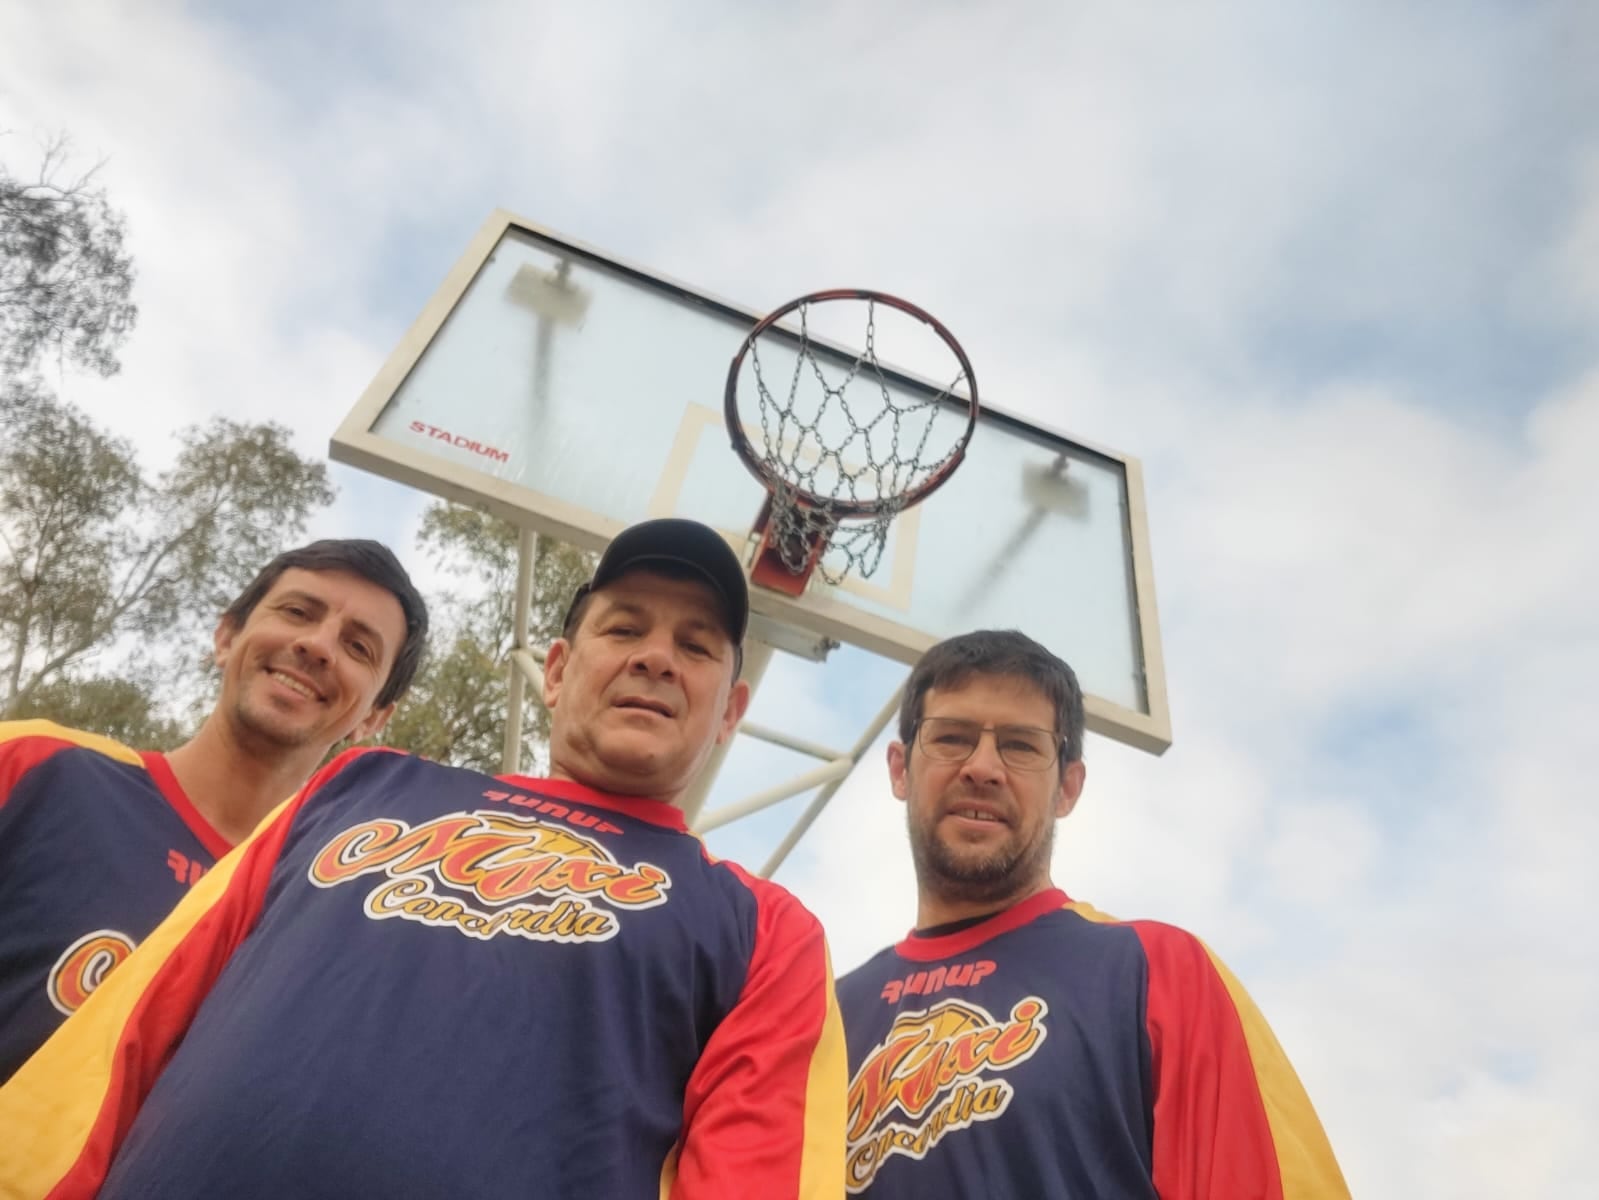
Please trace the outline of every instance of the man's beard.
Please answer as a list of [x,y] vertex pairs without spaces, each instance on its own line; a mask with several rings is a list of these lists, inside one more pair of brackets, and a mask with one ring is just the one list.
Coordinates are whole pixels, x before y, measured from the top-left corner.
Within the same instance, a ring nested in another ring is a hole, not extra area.
[[937,824],[922,827],[912,817],[908,825],[916,873],[921,886],[947,900],[978,903],[1004,901],[1029,885],[1040,874],[1046,875],[1052,852],[1054,831],[1053,821],[1045,823],[1040,837],[1031,843],[1020,840],[1015,833],[1003,844],[979,855],[954,849],[938,835]]
[[275,714],[256,712],[247,701],[241,700],[234,707],[235,725],[250,741],[262,747],[280,751],[289,751],[310,744],[316,736],[316,731],[286,720],[274,719]]

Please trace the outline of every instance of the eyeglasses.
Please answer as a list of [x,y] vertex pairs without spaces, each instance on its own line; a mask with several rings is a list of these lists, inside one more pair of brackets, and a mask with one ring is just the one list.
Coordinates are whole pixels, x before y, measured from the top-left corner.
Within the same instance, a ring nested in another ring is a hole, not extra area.
[[951,718],[924,718],[917,722],[915,734],[917,744],[929,758],[949,762],[964,762],[974,753],[984,732],[992,732],[999,756],[1006,766],[1023,771],[1045,770],[1053,765],[1063,750],[1064,739],[1052,731],[1034,727],[1014,725],[989,726],[970,720]]

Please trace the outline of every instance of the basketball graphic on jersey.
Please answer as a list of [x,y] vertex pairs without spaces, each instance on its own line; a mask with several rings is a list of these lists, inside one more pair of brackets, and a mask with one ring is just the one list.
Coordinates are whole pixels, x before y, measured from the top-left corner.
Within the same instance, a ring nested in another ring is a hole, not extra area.
[[847,1096],[848,1190],[854,1194],[865,1188],[885,1160],[896,1153],[920,1159],[941,1139],[976,1122],[1001,1117],[1015,1092],[1001,1073],[1032,1057],[1045,1038],[1048,1006],[1040,997],[1026,997],[1013,1005],[1009,1014],[998,1018],[978,1004],[951,998],[927,1009],[898,1014],[884,1039],[867,1055],[851,1082]]

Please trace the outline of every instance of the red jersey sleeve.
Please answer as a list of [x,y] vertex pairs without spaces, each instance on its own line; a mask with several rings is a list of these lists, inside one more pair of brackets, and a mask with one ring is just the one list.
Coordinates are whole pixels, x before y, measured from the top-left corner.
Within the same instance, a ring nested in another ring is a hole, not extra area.
[[174,910],[0,1090],[0,1195],[12,1200],[94,1197],[144,1100],[226,962],[256,922],[274,866],[300,805],[358,749],[336,759],[259,825],[256,831],[198,881]]
[[844,1180],[844,1100],[847,1083],[846,1051],[824,935],[819,922],[783,889],[750,877],[728,864],[753,891],[758,905],[757,935],[746,983],[735,1006],[712,1035],[689,1081],[684,1100],[684,1128],[675,1163],[669,1163],[661,1194],[671,1200],[719,1200],[758,1196],[766,1200],[837,1200]]
[[1145,949],[1149,970],[1146,1022],[1151,1045],[1154,1086],[1153,1182],[1162,1200],[1347,1200],[1350,1194],[1304,1088],[1264,1018],[1235,977],[1200,940],[1179,929],[1150,922],[1132,922]]

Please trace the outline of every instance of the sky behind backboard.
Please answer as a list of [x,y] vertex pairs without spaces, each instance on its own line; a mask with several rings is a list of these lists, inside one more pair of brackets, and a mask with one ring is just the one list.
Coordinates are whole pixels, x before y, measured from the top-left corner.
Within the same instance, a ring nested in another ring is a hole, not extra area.
[[[114,5],[62,2],[0,6],[0,152],[15,169],[33,162],[32,137],[66,129],[129,215],[143,315],[116,380],[63,379],[60,390],[161,460],[175,427],[216,414],[283,421],[316,454],[487,213],[500,205],[722,295],[771,304],[815,287],[860,283],[911,296],[956,329],[994,399],[1144,460],[1176,745],[1158,760],[1093,739],[1085,801],[1060,830],[1056,879],[1071,893],[1121,915],[1163,918],[1199,931],[1236,968],[1290,1050],[1359,1197],[1561,1197],[1591,1189],[1591,1131],[1599,1121],[1599,953],[1591,926],[1599,819],[1586,754],[1599,721],[1595,451],[1599,434],[1599,12],[1589,3],[1076,5],[824,4]],[[874,755],[779,877],[826,920],[841,969],[902,932],[914,913],[900,817]],[[847,655],[827,671],[774,666],[790,716],[816,737],[847,744],[898,675]],[[341,467],[341,501],[317,532],[381,536],[408,554],[421,499]],[[759,860],[773,836],[734,826],[716,844]],[[771,767],[738,753],[724,783],[759,786]]]

